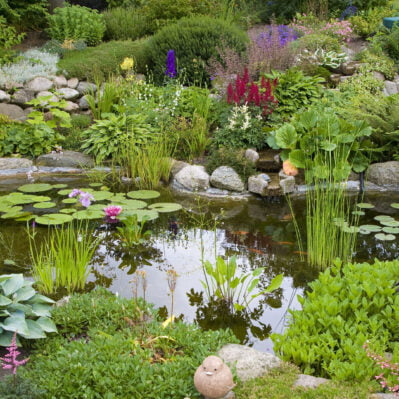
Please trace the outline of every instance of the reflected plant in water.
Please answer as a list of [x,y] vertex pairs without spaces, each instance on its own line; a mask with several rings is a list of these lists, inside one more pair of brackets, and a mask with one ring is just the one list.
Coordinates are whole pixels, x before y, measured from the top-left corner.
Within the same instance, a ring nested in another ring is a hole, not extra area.
[[136,271],[137,278],[140,279],[143,293],[143,300],[145,301],[146,296],[146,292],[148,284],[147,280],[146,271],[142,270],[138,271]]
[[138,220],[138,216],[135,214],[126,217],[122,219],[123,226],[117,227],[118,235],[121,240],[124,247],[129,247],[140,244],[144,243],[151,235],[153,231],[147,230],[144,231],[145,223],[150,219],[144,215],[140,223]]
[[241,274],[237,273],[237,267],[236,258],[232,257],[226,262],[222,257],[218,256],[214,265],[207,261],[204,264],[205,271],[209,278],[210,286],[208,282],[200,281],[207,291],[211,293],[211,297],[215,297],[225,302],[230,306],[231,310],[241,311],[248,307],[254,299],[264,294],[272,292],[280,287],[283,280],[283,274],[280,274],[275,277],[267,288],[254,294],[251,294],[257,286],[259,282],[259,276],[264,272],[265,268],[258,268],[249,273]]

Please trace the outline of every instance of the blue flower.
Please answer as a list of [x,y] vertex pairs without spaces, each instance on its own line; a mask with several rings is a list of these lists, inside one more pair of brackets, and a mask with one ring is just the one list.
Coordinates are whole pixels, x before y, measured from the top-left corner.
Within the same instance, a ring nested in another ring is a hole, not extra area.
[[176,65],[175,54],[174,50],[169,50],[167,54],[166,67],[165,75],[171,78],[177,77],[176,76],[177,74],[176,69]]

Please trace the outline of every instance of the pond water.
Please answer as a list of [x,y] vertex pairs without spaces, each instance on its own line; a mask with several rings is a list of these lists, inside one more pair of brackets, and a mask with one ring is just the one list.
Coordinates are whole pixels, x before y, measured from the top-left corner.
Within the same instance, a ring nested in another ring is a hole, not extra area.
[[[166,271],[173,268],[178,274],[175,296],[174,314],[190,322],[195,322],[204,328],[231,327],[242,342],[263,351],[272,351],[272,344],[268,337],[271,332],[283,332],[288,309],[298,309],[299,305],[296,296],[302,294],[308,283],[317,277],[318,270],[312,269],[302,260],[289,207],[285,198],[264,199],[255,197],[240,200],[218,199],[206,200],[161,189],[161,198],[147,202],[176,202],[182,205],[184,210],[172,213],[160,214],[160,218],[145,225],[152,231],[151,238],[144,244],[125,249],[115,235],[115,227],[101,220],[91,222],[95,228],[94,234],[101,237],[101,243],[93,259],[93,271],[86,285],[87,291],[100,284],[122,297],[133,297],[133,275],[136,270],[146,270],[148,285],[144,297],[161,309],[166,318],[171,303]],[[281,288],[266,296],[258,297],[247,311],[240,314],[232,314],[222,305],[215,302],[209,302],[201,282],[205,279],[201,263],[202,258],[214,262],[215,252],[219,255],[230,257],[235,255],[241,270],[246,272],[262,266],[266,270],[261,276],[260,288],[265,288],[276,275],[284,273],[284,279]],[[22,273],[30,275],[29,245],[26,234],[26,223],[0,219],[0,273]],[[359,235],[356,260],[393,259],[399,255],[398,239],[385,242],[377,240],[373,234]],[[361,201],[373,203],[376,208],[364,210],[366,214],[361,217],[361,224],[375,224],[374,216],[383,214],[398,218],[399,210],[389,206],[393,202],[399,202],[399,193],[369,194]],[[70,188],[87,187],[88,182],[79,176],[42,177],[35,182],[66,183]],[[305,197],[292,197],[292,202],[302,233],[305,226]],[[0,182],[0,196],[13,191],[27,180],[9,179]],[[48,227],[36,225],[38,239],[47,235]],[[5,260],[15,261],[14,266]],[[144,295],[140,287],[138,295]],[[61,198],[54,198],[60,204]]]

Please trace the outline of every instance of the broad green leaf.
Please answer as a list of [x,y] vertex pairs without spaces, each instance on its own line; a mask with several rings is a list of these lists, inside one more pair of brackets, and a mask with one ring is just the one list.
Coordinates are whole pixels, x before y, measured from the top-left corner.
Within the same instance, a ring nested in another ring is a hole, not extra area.
[[22,274],[14,274],[10,276],[12,277],[4,281],[0,282],[0,286],[6,296],[9,296],[19,290],[24,284],[24,279]]
[[15,316],[13,313],[12,315],[6,318],[0,325],[3,329],[8,331],[17,332],[22,335],[28,335],[29,331],[28,326],[24,317]]
[[34,303],[32,306],[32,310],[35,315],[39,316],[50,317],[51,315],[50,310],[50,306],[46,305],[47,304]]
[[297,150],[292,150],[289,155],[289,159],[292,164],[299,168],[305,168],[305,164],[306,160],[305,154],[303,150],[295,149]]
[[233,303],[235,304],[233,305],[236,311],[241,311],[245,309],[246,308],[242,305],[237,303]]
[[280,274],[273,278],[273,279],[270,284],[263,292],[267,292],[269,293],[274,291],[279,288],[280,288],[281,285],[284,277],[284,274]]
[[23,334],[18,331],[19,334],[25,338],[30,339],[37,339],[46,338],[46,337],[45,333],[41,327],[36,321],[27,318],[26,323],[28,327],[28,334]]
[[30,286],[25,286],[21,288],[16,292],[15,292],[13,296],[13,300],[16,302],[26,301],[33,297],[35,294],[35,290]]
[[259,279],[257,278],[253,280],[252,280],[248,287],[247,288],[247,292],[248,294],[253,291],[254,288],[258,285],[259,281]]
[[288,123],[278,129],[275,136],[276,138],[276,143],[280,148],[295,149],[297,144],[298,136],[296,130],[294,126]]
[[6,306],[12,303],[12,301],[8,298],[2,295],[0,295],[0,306]]

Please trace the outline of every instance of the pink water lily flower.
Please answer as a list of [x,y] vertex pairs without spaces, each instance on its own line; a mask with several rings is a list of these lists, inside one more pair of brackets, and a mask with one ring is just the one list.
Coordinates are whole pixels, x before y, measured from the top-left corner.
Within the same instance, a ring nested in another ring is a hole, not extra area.
[[103,209],[107,217],[113,220],[115,220],[118,215],[122,212],[122,207],[120,206],[111,205]]

